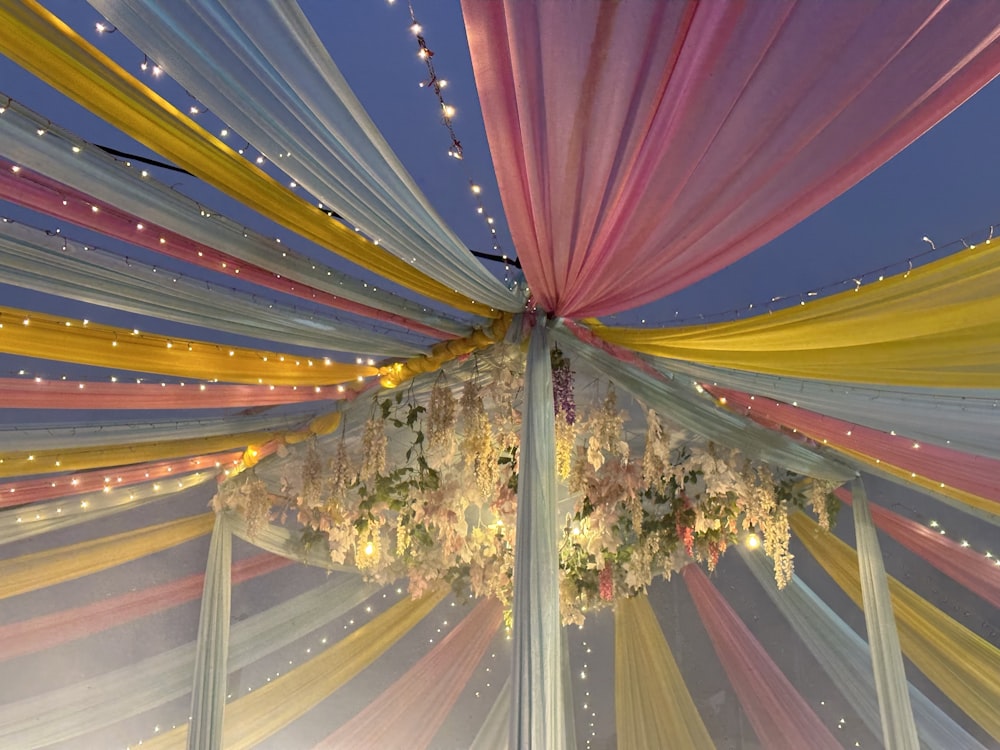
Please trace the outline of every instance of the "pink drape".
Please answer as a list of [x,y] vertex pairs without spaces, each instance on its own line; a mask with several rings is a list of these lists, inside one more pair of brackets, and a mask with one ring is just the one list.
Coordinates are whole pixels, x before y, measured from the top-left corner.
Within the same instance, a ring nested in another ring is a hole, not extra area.
[[18,378],[0,378],[0,408],[124,410],[243,408],[324,400],[340,400],[355,397],[355,392],[347,388],[341,393],[335,386],[311,387],[236,385],[215,383],[173,384],[116,382],[92,382],[33,380]]
[[[928,527],[893,512],[869,501],[869,507],[873,520],[877,527],[905,547],[951,578],[996,607],[1000,608],[1000,576],[995,559],[991,559],[960,544]],[[850,493],[842,488],[834,493],[849,505],[852,499]]]
[[717,396],[726,398],[727,404],[759,422],[772,426],[778,426],[793,429],[819,442],[826,441],[833,446],[846,448],[977,496],[1000,502],[1000,460],[966,453],[861,426],[771,399],[713,386],[707,389]]
[[324,305],[395,325],[436,338],[454,338],[453,334],[443,332],[413,320],[328,293],[246,262],[159,226],[38,173],[22,168],[16,174],[10,169],[15,164],[0,157],[0,197],[11,202],[61,219],[149,250],[277,291]]
[[488,599],[482,601],[446,636],[399,679],[363,710],[317,745],[313,750],[342,750],[376,748],[406,748],[410,750],[424,750],[428,748],[480,661],[501,622],[502,610],[498,600]]
[[673,2],[581,0],[572,4],[515,0],[463,0],[462,5],[478,90],[506,216],[530,287],[541,307],[567,317],[605,315],[641,305],[689,285],[748,254],[832,200],[918,137],[1000,72],[1000,8],[996,4],[930,0],[896,3],[864,2]]
[[0,508],[11,507],[36,502],[100,491],[106,487],[117,488],[162,478],[179,476],[217,465],[225,467],[237,462],[243,455],[242,451],[227,452],[165,461],[150,462],[112,469],[101,469],[57,476],[32,476],[0,483]]
[[698,566],[690,563],[683,570],[683,576],[700,616],[729,679],[762,747],[786,750],[805,748],[812,750],[838,750],[841,746],[774,662]]
[[[104,599],[93,603],[10,624],[0,627],[0,661],[51,648],[194,600],[202,594],[204,574],[193,574],[181,579]],[[264,553],[232,564],[232,586],[292,564],[291,560],[268,553]]]

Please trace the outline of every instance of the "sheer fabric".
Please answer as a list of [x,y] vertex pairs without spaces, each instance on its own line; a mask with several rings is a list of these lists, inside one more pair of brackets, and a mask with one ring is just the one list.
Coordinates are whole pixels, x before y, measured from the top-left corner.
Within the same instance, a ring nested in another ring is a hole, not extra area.
[[213,526],[212,514],[201,514],[65,546],[31,553],[0,561],[0,600],[59,583],[74,580],[186,542],[208,534]]
[[[194,600],[203,594],[204,574],[193,574],[176,580],[103,599],[87,604],[0,626],[0,661],[47,649],[72,641],[81,639],[93,634]],[[233,587],[291,564],[289,560],[266,553],[232,563],[231,578]]]
[[835,750],[841,746],[777,666],[697,565],[689,564],[681,572],[699,614],[732,685],[762,747],[777,748],[802,748]]
[[[770,600],[779,610],[856,713],[872,733],[878,736],[882,730],[868,644],[821,599],[795,575],[781,592],[774,586],[773,571],[765,556],[759,553],[751,553],[740,547],[739,552]],[[967,748],[971,750],[984,750],[982,745],[927,697],[912,685],[907,685],[921,747],[930,750],[949,748]]]
[[736,448],[749,456],[779,465],[805,475],[842,482],[855,475],[852,470],[776,432],[755,425],[749,420],[717,407],[711,400],[698,394],[692,384],[686,384],[664,377],[657,377],[622,362],[608,352],[584,343],[572,334],[556,329],[555,337],[563,351],[576,360],[586,364],[632,393],[638,399],[684,428],[718,443]]
[[[990,323],[1000,315],[1000,298],[994,293],[1000,280],[1000,239],[993,239],[975,247],[869,285],[771,313],[726,323],[662,329],[597,328],[596,333],[614,343],[659,357],[776,375],[883,385],[962,388],[995,388],[1000,358],[1000,331]],[[994,52],[1000,52],[1000,44],[993,44]]]
[[282,154],[282,170],[309,192],[407,263],[475,300],[506,310],[519,310],[521,302],[482,266],[443,222],[377,130],[297,4],[285,2],[221,3],[210,6],[196,2],[153,3],[142,0],[92,0],[91,4],[153,59],[170,60],[169,74],[258,150],[268,154]]
[[795,430],[816,441],[827,444],[836,449],[848,448],[854,456],[866,456],[869,463],[884,462],[953,488],[1000,503],[1000,460],[965,453],[945,447],[923,444],[909,437],[879,431],[766,398],[752,398],[747,394],[725,389],[710,388],[712,393],[726,399],[727,404],[756,420]]
[[[994,678],[1000,669],[1000,649],[966,628],[890,576],[888,582],[902,649],[907,658],[965,713],[996,739],[1000,741],[1000,717],[994,709],[1000,700],[1000,686]],[[856,552],[828,532],[824,532],[804,513],[795,513],[790,518],[792,529],[809,551],[858,607],[862,604]]]
[[734,262],[806,217],[889,159],[991,79],[1000,63],[996,13],[985,5],[910,3],[903,7],[864,3],[822,3],[579,2],[570,13],[560,4],[463,0],[462,6],[478,90],[490,93],[480,101],[505,210],[529,286],[542,308],[566,317],[605,315],[658,299]]
[[[326,213],[284,187],[141,84],[35,2],[0,9],[3,31],[0,42],[11,59],[120,129],[133,135],[143,144],[280,225],[284,226],[353,262],[403,286],[463,310],[488,314],[491,308],[475,302],[382,249],[349,228],[331,220]],[[48,61],[43,65],[36,64],[44,57]]]
[[715,746],[681,675],[662,630],[646,596],[642,595],[619,600],[615,607],[615,711],[618,747],[622,750],[653,750],[657,748],[675,748],[679,750],[714,750]]
[[[870,513],[876,526],[899,543],[995,607],[1000,608],[1000,582],[994,561],[962,545],[924,525],[902,516],[874,503],[869,503]],[[838,491],[838,497],[844,501],[844,496]]]
[[[5,140],[4,155],[23,168],[17,175],[0,179],[0,194],[8,201],[202,267],[231,274],[276,291],[434,335],[441,335],[436,329],[464,331],[463,323],[384,289],[375,293],[359,279],[336,270],[288,247],[275,257],[275,238],[264,236],[167,186],[127,166],[16,102],[9,101],[0,128]],[[45,129],[46,137],[38,139],[37,129]],[[121,220],[117,226],[108,218]]]
[[871,653],[876,690],[879,701],[883,740],[887,750],[904,750],[915,747],[918,742],[895,621],[884,566],[875,528],[869,511],[867,497],[862,481],[859,477],[851,483],[860,580],[866,626]]
[[[211,284],[129,258],[13,222],[0,223],[0,270],[6,284],[48,293],[109,308],[287,345],[302,346],[329,351],[363,352],[396,356],[412,356],[422,349],[357,325],[216,284]],[[0,181],[12,174],[7,163],[0,159]],[[132,231],[156,233],[156,228],[137,222],[144,229]],[[170,280],[169,286],[162,283],[165,274]]]
[[[249,750],[301,716],[339,688],[372,663],[426,616],[443,599],[443,593],[431,593],[417,600],[404,599],[310,660],[272,680],[253,692],[232,701],[226,707],[226,719],[223,735],[223,746],[229,750]],[[157,750],[184,747],[188,731],[186,724],[147,740],[142,747]]]
[[554,408],[549,339],[543,318],[539,317],[531,331],[525,375],[525,403],[519,461],[518,504],[513,592],[513,628],[512,633],[514,660],[511,681],[510,748],[566,749],[566,713],[561,622],[559,598],[556,496],[555,443],[553,418]]
[[457,701],[498,629],[502,618],[502,608],[494,598],[482,601],[469,613],[419,661],[363,710],[315,746],[314,750],[366,750],[370,748],[406,748],[410,750],[426,750]]
[[766,396],[823,414],[885,432],[895,431],[921,441],[977,455],[1000,458],[1000,436],[995,429],[996,409],[993,405],[1000,396],[998,389],[964,389],[879,387],[751,373],[675,361],[661,363],[673,373],[681,373],[703,384],[713,384],[736,389],[761,397]]

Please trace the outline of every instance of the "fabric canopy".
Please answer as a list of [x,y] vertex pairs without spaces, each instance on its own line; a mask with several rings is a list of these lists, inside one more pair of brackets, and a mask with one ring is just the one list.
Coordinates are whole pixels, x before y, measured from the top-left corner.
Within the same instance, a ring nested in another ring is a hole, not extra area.
[[567,317],[606,315],[663,297],[735,261],[806,217],[885,162],[990,80],[1000,62],[1000,24],[988,4],[917,2],[898,5],[809,1],[794,3],[606,3],[595,0],[576,3],[570,13],[560,3],[525,3],[518,0],[462,0],[478,89],[490,92],[481,102],[506,214],[533,295],[545,309]]

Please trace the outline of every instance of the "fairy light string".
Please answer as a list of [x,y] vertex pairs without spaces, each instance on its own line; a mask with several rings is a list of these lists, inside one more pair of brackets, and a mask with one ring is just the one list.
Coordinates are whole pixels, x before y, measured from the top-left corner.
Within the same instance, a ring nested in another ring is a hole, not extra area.
[[[456,108],[446,100],[443,90],[448,84],[448,80],[439,77],[433,61],[434,53],[427,44],[422,25],[418,22],[412,2],[408,1],[408,9],[411,21],[410,30],[414,34],[418,47],[417,55],[426,66],[428,77],[419,83],[419,87],[431,90],[436,96],[440,110],[442,123],[448,132],[451,143],[447,153],[449,157],[467,164],[464,158],[464,148],[455,131],[453,120],[456,114]],[[520,269],[520,263],[516,257],[509,256],[502,248],[496,226],[496,218],[488,211],[484,201],[482,187],[469,173],[469,168],[465,166],[466,176],[477,214],[483,217],[489,233],[493,254],[472,251],[475,256],[486,259],[504,263],[505,273],[505,281],[510,284],[510,266]]]

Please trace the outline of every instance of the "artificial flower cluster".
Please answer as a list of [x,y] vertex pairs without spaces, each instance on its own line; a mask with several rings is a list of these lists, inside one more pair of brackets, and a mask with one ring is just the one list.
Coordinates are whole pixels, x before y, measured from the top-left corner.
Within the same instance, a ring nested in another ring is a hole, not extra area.
[[[401,392],[374,401],[358,452],[342,433],[330,443],[312,442],[296,448],[277,488],[270,489],[252,471],[222,485],[216,507],[233,508],[245,516],[251,532],[272,517],[294,512],[307,545],[325,544],[334,562],[353,564],[370,580],[385,584],[407,577],[414,597],[443,581],[476,596],[495,596],[508,607],[511,603],[517,505],[519,410],[524,359],[516,347],[498,347],[487,377],[467,378],[459,394],[443,375],[437,377],[425,405]],[[634,458],[626,428],[629,414],[620,408],[615,387],[608,385],[585,413],[577,416],[569,363],[560,355],[553,360],[557,425],[567,425],[561,509],[565,519],[560,538],[560,596],[564,622],[582,622],[587,612],[644,590],[657,575],[668,576],[694,559],[713,570],[723,552],[749,532],[760,532],[765,553],[774,560],[777,585],[783,587],[792,575],[788,519],[790,507],[810,505],[827,526],[836,502],[827,487],[749,460],[733,450],[698,440],[668,425],[656,411],[646,410],[645,441],[641,458]],[[388,444],[406,448],[387,456]]]

